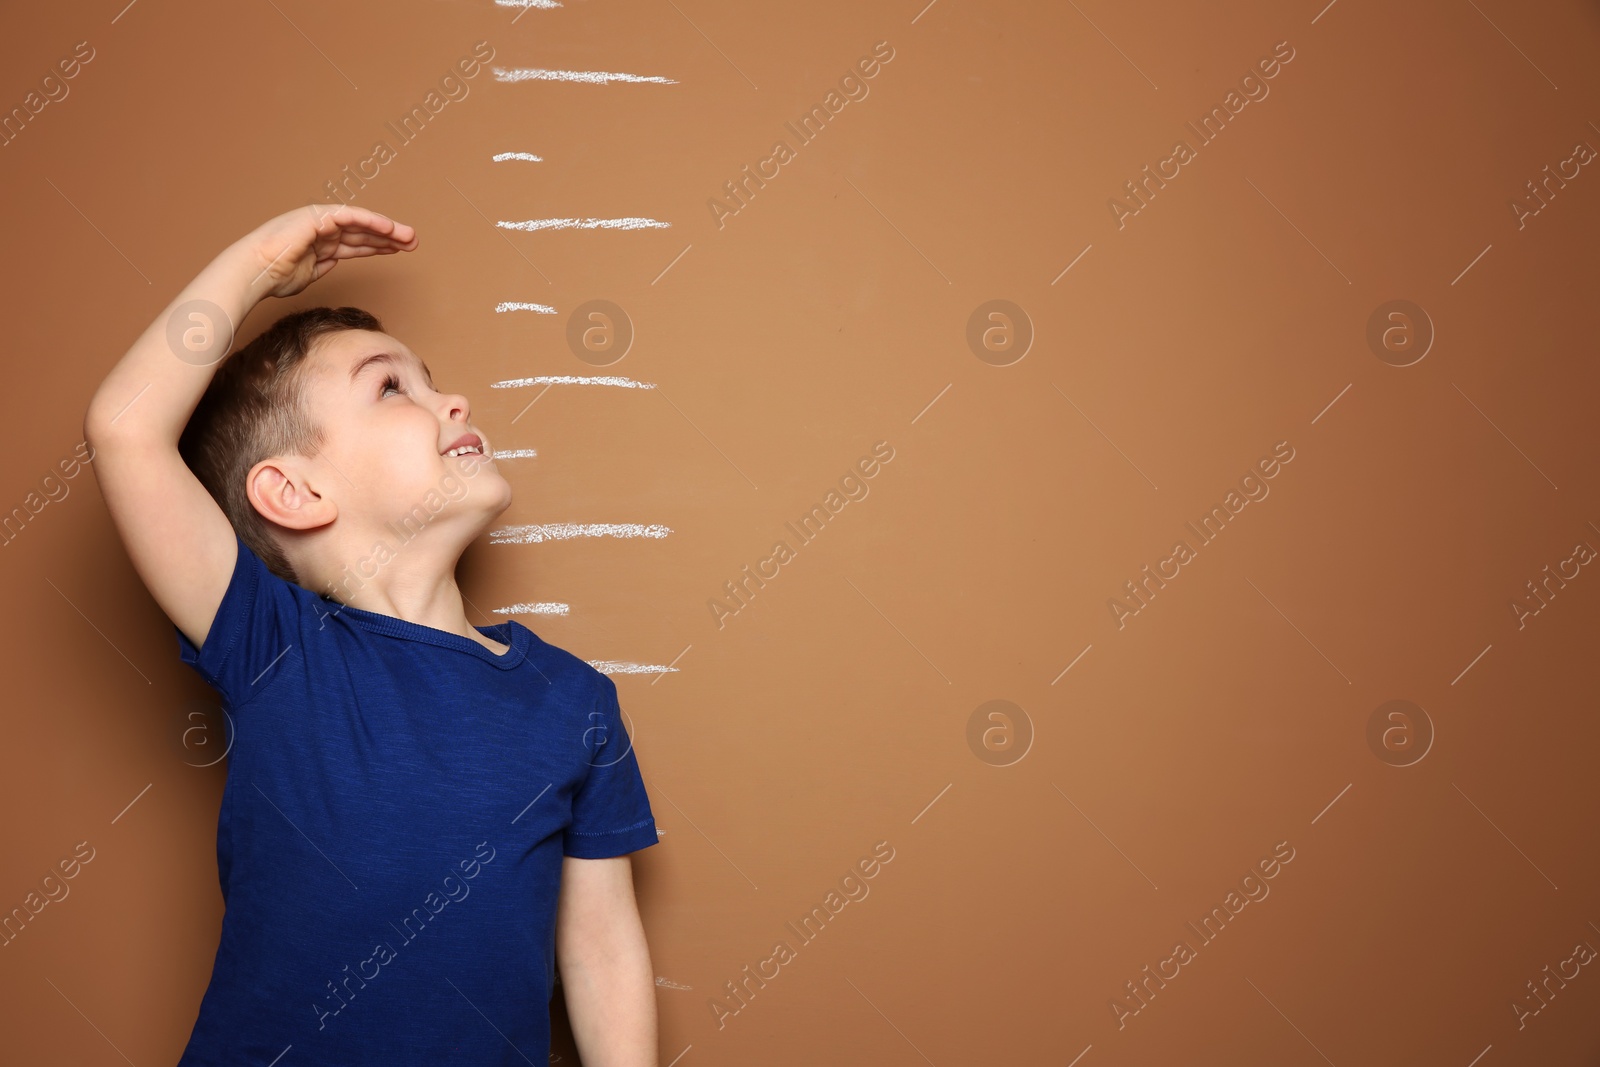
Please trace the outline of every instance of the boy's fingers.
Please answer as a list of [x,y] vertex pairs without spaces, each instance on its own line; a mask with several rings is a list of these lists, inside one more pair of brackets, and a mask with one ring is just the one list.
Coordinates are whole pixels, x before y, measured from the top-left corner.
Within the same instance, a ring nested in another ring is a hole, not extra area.
[[332,262],[336,260],[369,256],[395,250],[368,246],[355,246],[341,245],[333,250],[331,257],[320,262]]
[[376,211],[347,204],[312,206],[320,224],[323,220],[331,218],[344,227],[364,228],[376,233],[387,234],[393,233],[397,235],[401,231],[410,232],[412,228]]
[[410,242],[396,240],[393,236],[352,230],[341,233],[341,242],[350,245],[370,245],[377,246],[402,245]]

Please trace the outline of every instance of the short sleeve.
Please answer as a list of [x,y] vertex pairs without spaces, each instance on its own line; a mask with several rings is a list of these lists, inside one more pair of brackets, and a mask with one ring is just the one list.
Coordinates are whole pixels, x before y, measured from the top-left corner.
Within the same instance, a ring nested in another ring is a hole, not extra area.
[[292,650],[299,631],[298,622],[301,607],[293,585],[273,573],[236,533],[237,557],[230,581],[202,646],[198,649],[174,623],[181,661],[190,666],[225,698],[229,709],[238,710],[271,685]]
[[602,674],[600,690],[588,718],[583,747],[589,764],[586,777],[573,798],[571,823],[564,833],[563,850],[566,856],[595,859],[619,856],[656,844],[659,837],[632,742],[622,720],[615,683]]

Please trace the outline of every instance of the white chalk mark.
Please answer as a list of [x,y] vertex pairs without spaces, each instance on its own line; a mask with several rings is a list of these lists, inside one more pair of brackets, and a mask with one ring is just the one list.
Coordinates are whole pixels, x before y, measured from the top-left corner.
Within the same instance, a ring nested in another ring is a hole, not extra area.
[[1053,685],[1071,669],[1085,653],[1092,648],[1092,644],[1085,647],[1063,671],[1059,673],[1050,685]]
[[1066,268],[1052,280],[1051,285],[1056,284],[1082,257],[1092,247],[1092,243],[1084,248],[1072,262],[1068,264]]
[[497,304],[495,308],[496,313],[503,313],[511,311],[532,311],[542,314],[556,314],[557,310],[551,306],[537,303],[504,301]]
[[1074,1067],[1092,1047],[1092,1044],[1085,1047],[1073,1061],[1066,1066],[1068,1067]]
[[633,674],[675,672],[678,670],[669,666],[642,664],[623,661],[599,660],[589,660],[589,664],[602,674]]
[[605,385],[628,388],[651,389],[656,388],[655,384],[641,382],[622,376],[609,376],[605,375],[593,376],[547,375],[505,380],[491,384],[490,388],[511,388],[545,384]]
[[910,421],[912,425],[919,419],[953,386],[953,382],[948,384]]
[[1485,254],[1493,247],[1491,242],[1476,258],[1449,284],[1455,285],[1482,257]]
[[1332,0],[1310,21],[1313,25],[1338,1],[1336,0]]
[[661,524],[645,525],[634,523],[604,524],[555,523],[551,524],[533,524],[502,527],[490,532],[490,544],[525,544],[585,537],[610,536],[624,538],[648,537],[663,538],[673,531]]
[[913,25],[938,1],[936,0],[932,0],[910,21]]
[[632,83],[653,83],[676,84],[676,80],[659,76],[642,76],[624,73],[593,71],[559,70],[536,68],[522,68],[506,69],[495,67],[493,72],[497,81],[514,83],[529,80],[578,82],[596,84],[604,84],[614,81]]
[[544,10],[560,9],[563,5],[555,0],[496,0],[497,6],[523,8],[534,8]]
[[657,976],[654,983],[659,987],[684,990],[692,990],[692,986],[676,983],[662,976]]
[[692,1048],[692,1044],[686,1046],[684,1050],[677,1055],[666,1067],[674,1067],[681,1058]]
[[1343,395],[1352,387],[1353,383],[1349,383],[1320,413],[1310,421],[1314,425]]
[[1348,789],[1352,787],[1353,783],[1349,783],[1320,813],[1310,821],[1313,825],[1341,798]]
[[496,449],[492,457],[497,461],[503,459],[528,458],[535,457],[537,454],[535,449],[525,449],[503,450]]
[[500,615],[532,614],[549,615],[567,615],[569,611],[569,605],[561,602],[519,602],[514,604],[494,609],[494,613]]
[[1492,648],[1492,644],[1490,644],[1475,657],[1459,675],[1450,683],[1452,686],[1458,682],[1484,654]]
[[1474,1067],[1492,1047],[1490,1043],[1467,1067]]
[[125,814],[133,805],[139,799],[152,787],[153,782],[144,787],[140,792],[118,815],[111,820],[113,824]]
[[541,157],[531,153],[523,152],[508,151],[496,154],[492,157],[492,161],[499,162],[512,160],[531,161],[542,161]]
[[913,825],[928,810],[952,787],[953,783],[948,783],[928,804],[910,821]]
[[136,0],[132,0],[110,21],[113,25],[138,1]]
[[529,232],[550,229],[630,229],[669,228],[670,223],[644,217],[622,217],[613,219],[591,218],[557,218],[516,221],[500,221],[495,224],[502,228]]
[[1515,844],[1503,830],[1496,824],[1459,788],[1453,781],[1452,784],[1461,794],[1497,832],[1511,844],[1535,870],[1551,884],[1553,888],[1559,890],[1558,886]]

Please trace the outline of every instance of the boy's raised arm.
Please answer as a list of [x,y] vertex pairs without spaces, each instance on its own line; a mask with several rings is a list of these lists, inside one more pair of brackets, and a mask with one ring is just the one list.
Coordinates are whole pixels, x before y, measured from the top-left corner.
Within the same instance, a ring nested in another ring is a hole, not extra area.
[[88,405],[83,428],[104,499],[137,572],[166,614],[198,648],[204,641],[235,566],[234,532],[226,516],[182,460],[177,448],[183,429],[232,343],[232,331],[264,296],[291,297],[331,270],[339,259],[414,250],[417,241],[412,228],[371,211],[347,205],[311,205],[273,218],[224,250],[167,305],[105,378]]

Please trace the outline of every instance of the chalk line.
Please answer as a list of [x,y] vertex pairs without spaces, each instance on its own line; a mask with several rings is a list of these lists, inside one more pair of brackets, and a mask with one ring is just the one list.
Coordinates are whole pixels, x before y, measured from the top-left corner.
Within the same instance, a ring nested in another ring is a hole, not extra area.
[[672,531],[668,527],[658,524],[645,525],[634,523],[604,524],[555,523],[551,524],[534,524],[503,527],[490,532],[490,544],[526,544],[547,541],[599,536],[663,538]]
[[557,218],[516,221],[497,221],[498,227],[529,232],[550,229],[579,228],[584,229],[624,229],[669,228],[670,223],[648,218],[636,217],[624,217],[611,219],[591,218]]
[[495,154],[492,158],[493,161],[498,162],[512,160],[535,161],[542,161],[541,157],[530,153],[509,151]]
[[550,306],[536,303],[518,302],[507,302],[499,302],[494,309],[498,313],[522,310],[534,311],[543,314],[557,314],[556,309]]
[[639,382],[623,376],[591,376],[545,375],[524,378],[512,379],[491,383],[490,388],[508,388],[547,384],[603,385],[629,388],[656,389],[655,383]]
[[631,663],[623,661],[597,660],[589,660],[589,664],[602,674],[620,673],[631,674],[678,672],[678,668],[667,666]]
[[525,614],[556,615],[567,615],[569,611],[569,605],[559,602],[520,602],[508,606],[492,609],[494,614],[504,615]]
[[624,73],[593,71],[559,70],[536,68],[522,68],[506,69],[495,67],[493,72],[498,82],[518,82],[528,80],[563,81],[603,84],[613,81],[636,83],[653,83],[676,84],[676,80],[659,76],[642,76]]

